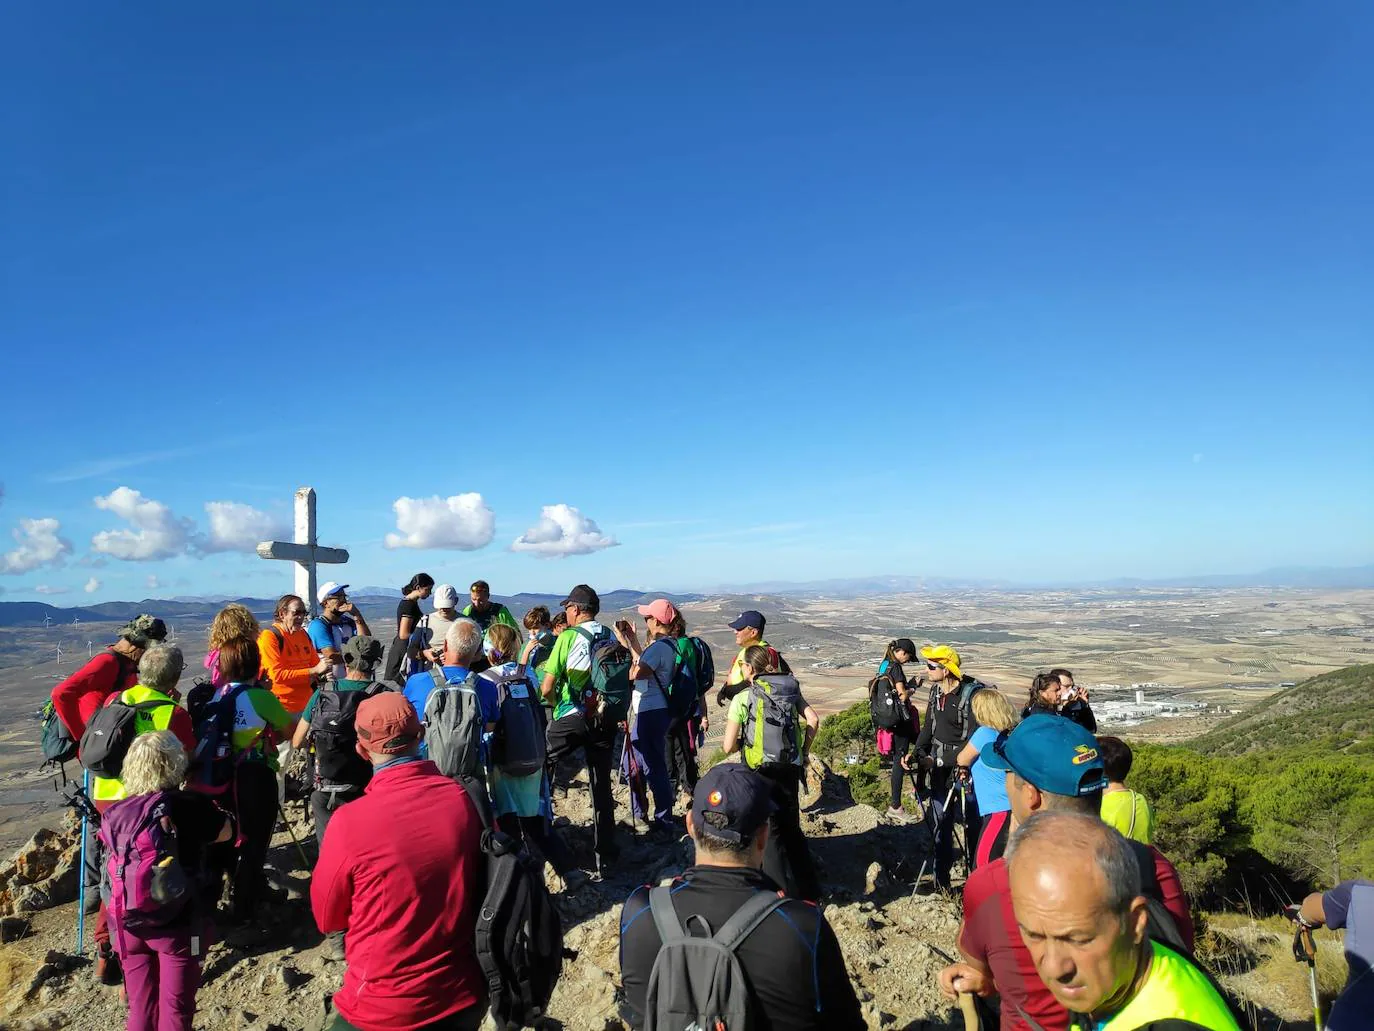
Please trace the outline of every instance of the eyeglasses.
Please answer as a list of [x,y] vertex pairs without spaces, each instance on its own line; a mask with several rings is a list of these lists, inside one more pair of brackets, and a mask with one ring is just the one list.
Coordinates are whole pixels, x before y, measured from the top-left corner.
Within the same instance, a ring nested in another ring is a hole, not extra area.
[[286,611],[286,616],[303,616],[306,614],[306,610],[302,608],[294,608]]

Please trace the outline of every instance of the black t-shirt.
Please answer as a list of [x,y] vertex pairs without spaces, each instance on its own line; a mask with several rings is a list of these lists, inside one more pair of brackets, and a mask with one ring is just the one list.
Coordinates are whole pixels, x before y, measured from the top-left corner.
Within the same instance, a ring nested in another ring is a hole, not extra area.
[[902,664],[894,659],[888,660],[886,666],[883,672],[890,678],[894,686],[900,686],[904,688],[907,684],[907,680]]
[[[866,1026],[835,935],[815,904],[789,899],[741,943],[736,953],[747,979],[760,1031],[779,1029],[818,1029],[856,1031]],[[746,900],[759,890],[776,892],[779,886],[760,870],[696,866],[686,870],[674,888],[673,903],[680,920],[699,913],[717,932]],[[624,905],[621,917],[621,973],[632,1027],[643,1027],[648,981],[661,941],[648,905],[648,887],[636,888]]]
[[398,635],[403,618],[409,617],[412,621],[412,633],[418,624],[423,614],[418,601],[411,598],[403,598],[398,605],[397,612],[397,619]]

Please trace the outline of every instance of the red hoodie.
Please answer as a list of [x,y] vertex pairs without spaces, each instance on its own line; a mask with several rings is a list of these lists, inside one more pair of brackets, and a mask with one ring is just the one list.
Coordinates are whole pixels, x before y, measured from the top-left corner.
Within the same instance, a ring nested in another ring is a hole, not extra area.
[[137,663],[108,649],[100,655],[95,656],[55,687],[51,697],[57,715],[74,740],[79,742],[91,717],[114,693],[132,688],[138,681]]
[[348,961],[342,988],[332,999],[340,1016],[363,1031],[411,1031],[467,1009],[485,998],[485,984],[474,950],[475,922],[484,887],[481,883],[480,819],[464,788],[439,772],[434,763],[423,759],[376,770],[362,797],[339,808],[332,816],[312,879],[311,898],[315,920],[323,933],[347,930]]

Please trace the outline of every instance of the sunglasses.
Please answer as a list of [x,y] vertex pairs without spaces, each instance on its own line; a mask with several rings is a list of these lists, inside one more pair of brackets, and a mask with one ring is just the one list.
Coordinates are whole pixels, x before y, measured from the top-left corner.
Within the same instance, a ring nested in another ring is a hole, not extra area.
[[943,668],[940,664],[928,661],[925,664],[927,669],[931,671],[935,671],[943,669]]

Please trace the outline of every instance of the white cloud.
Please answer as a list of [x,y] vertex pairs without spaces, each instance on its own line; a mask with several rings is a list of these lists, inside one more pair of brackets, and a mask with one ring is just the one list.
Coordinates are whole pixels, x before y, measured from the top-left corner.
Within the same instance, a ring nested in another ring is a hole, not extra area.
[[282,538],[287,530],[285,521],[242,503],[229,501],[212,501],[204,505],[209,521],[209,535],[200,544],[201,550],[208,552],[233,551],[253,552],[259,542]]
[[150,574],[146,578],[145,585],[147,590],[154,590],[159,589],[162,585],[158,577]]
[[153,561],[169,558],[185,553],[192,545],[194,525],[189,519],[176,516],[165,504],[142,496],[139,491],[121,486],[106,496],[93,499],[97,508],[110,512],[133,525],[136,529],[103,530],[93,536],[91,546],[93,551],[126,561]]
[[589,553],[618,545],[614,538],[604,535],[594,521],[580,513],[577,508],[562,503],[542,507],[540,521],[515,540],[511,546],[512,551],[527,552],[550,558]]
[[405,548],[433,548],[463,550],[475,550],[490,544],[495,532],[494,514],[484,501],[480,493],[471,492],[443,498],[437,496],[422,498],[400,497],[393,504],[399,533],[387,533],[384,543],[388,549]]
[[95,577],[91,577],[83,587],[84,592],[90,594],[95,593],[101,589],[103,585],[101,581]]
[[18,527],[11,532],[18,545],[14,550],[0,555],[0,573],[11,574],[22,574],[46,565],[61,565],[64,557],[73,551],[72,543],[59,536],[60,522],[52,518],[20,519]]
[[34,587],[34,592],[43,595],[58,595],[68,593],[70,589],[66,587],[43,584]]

